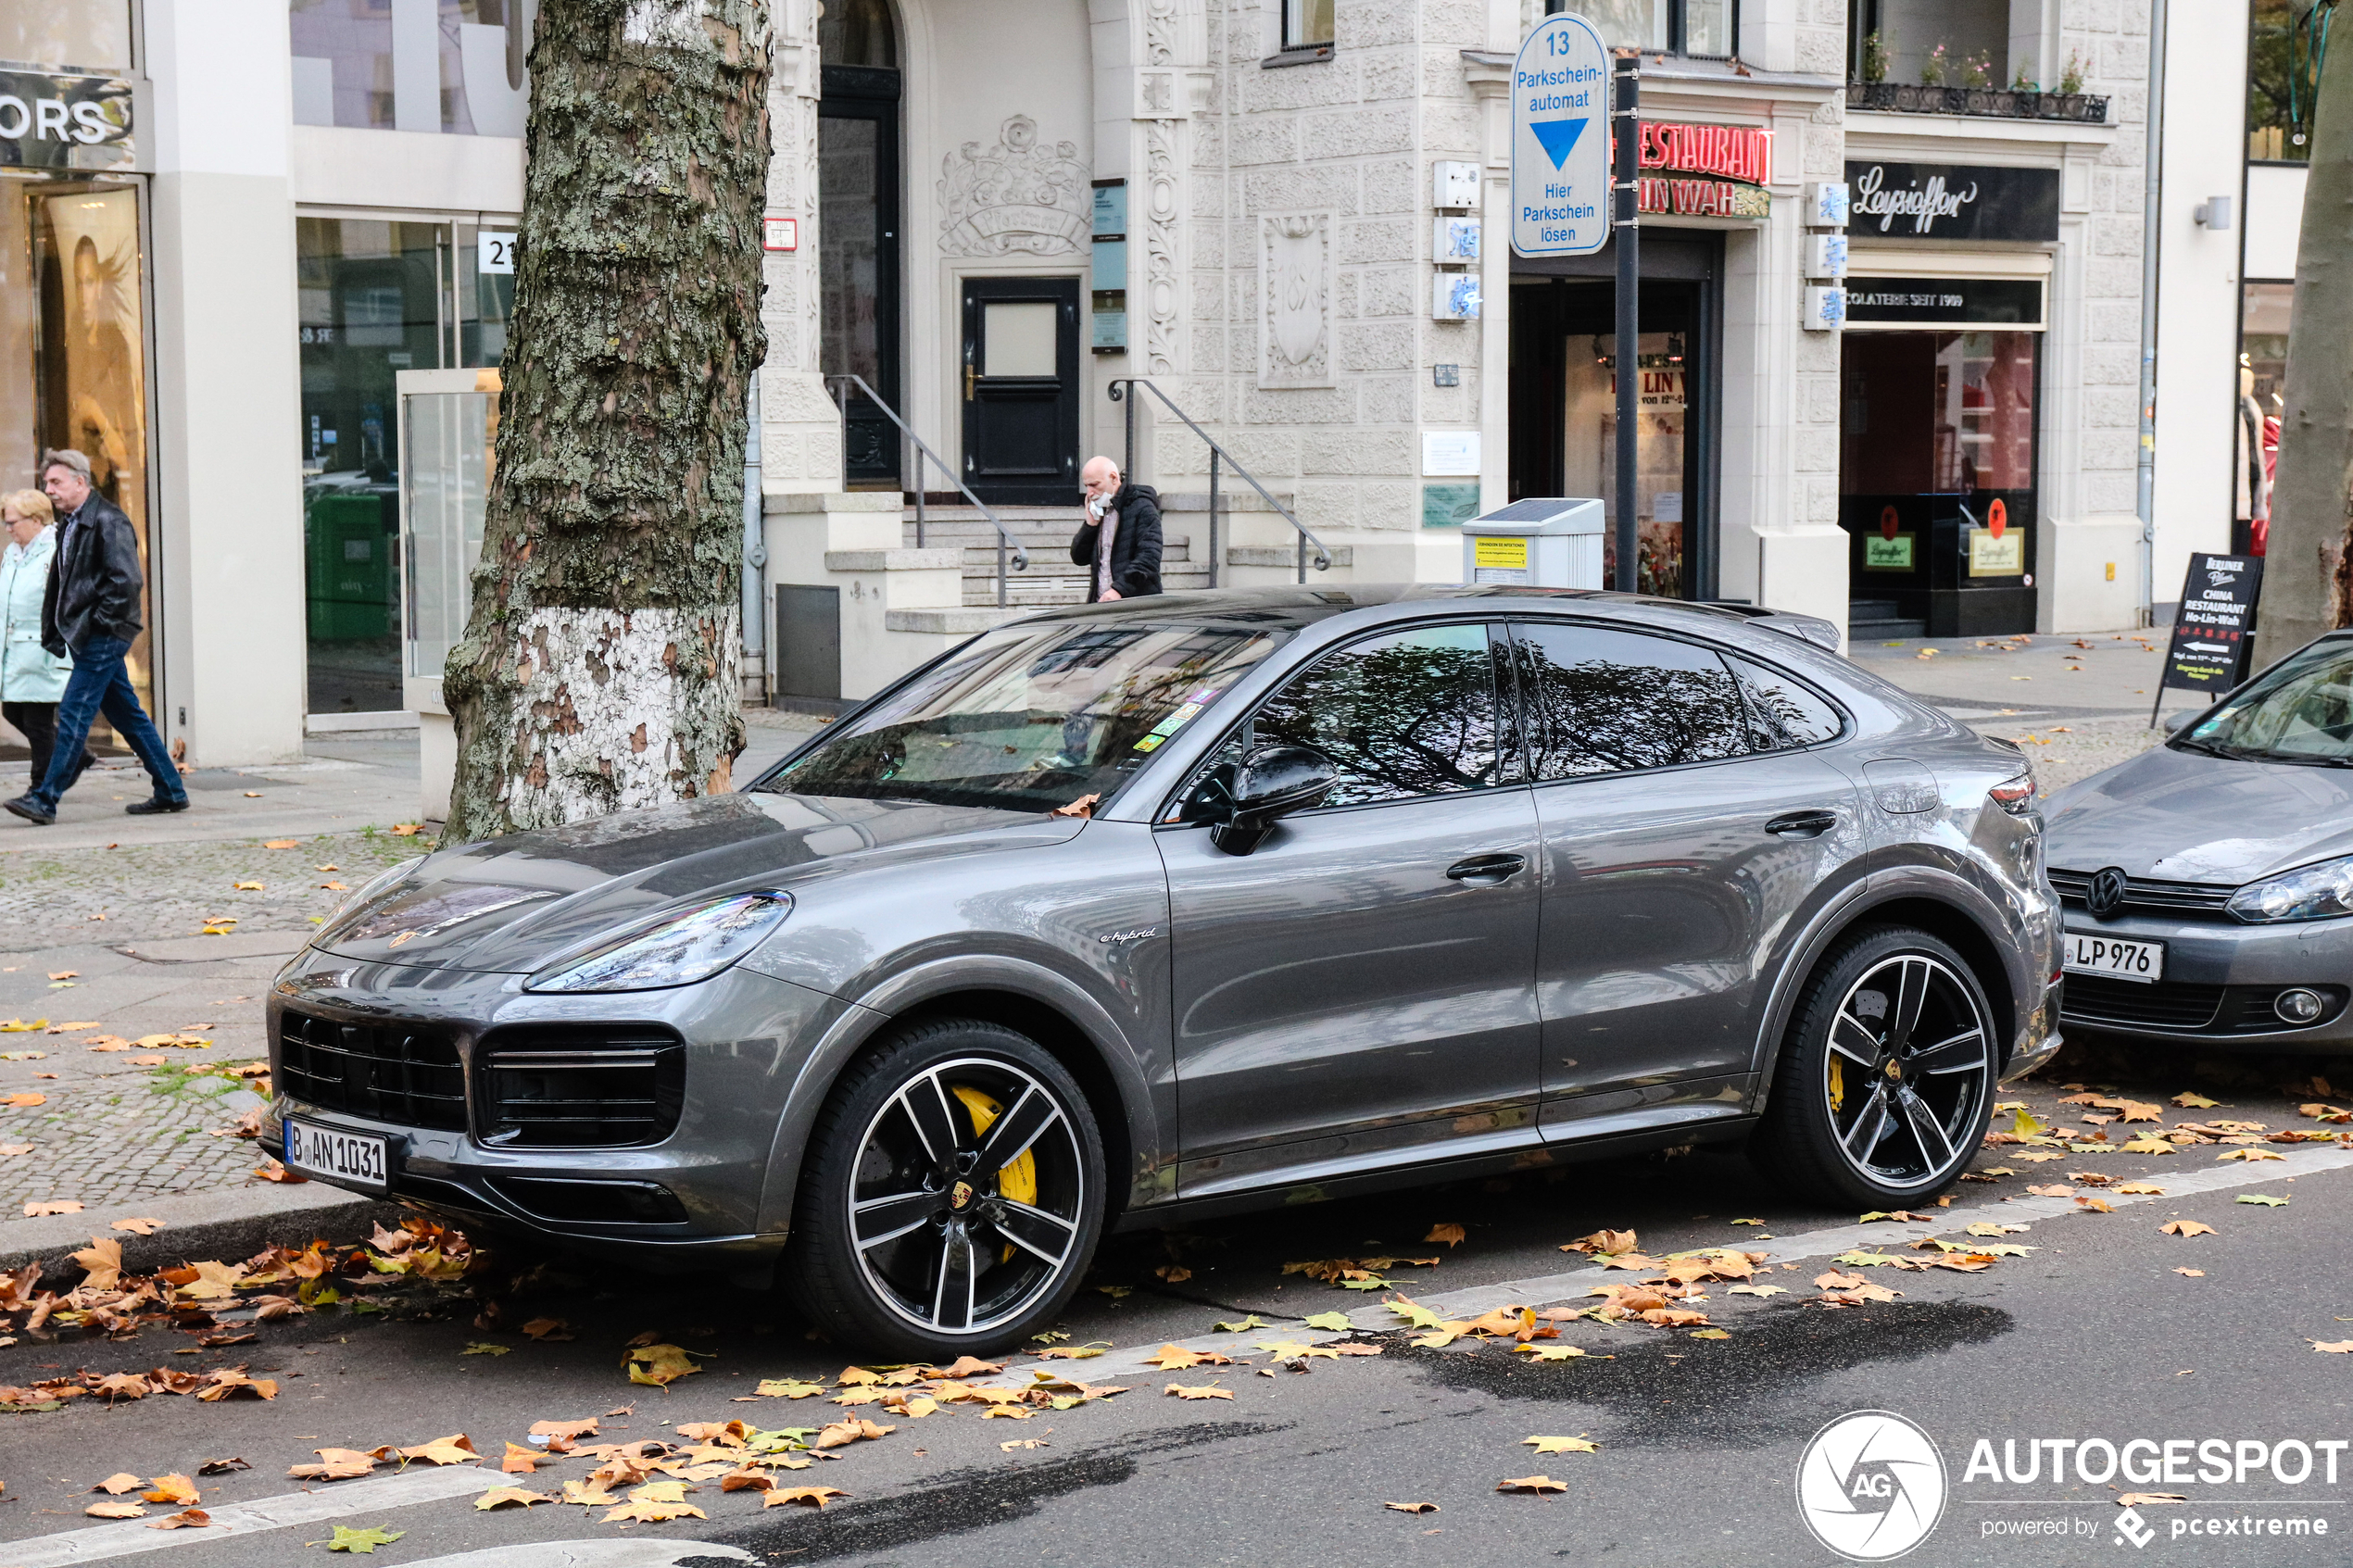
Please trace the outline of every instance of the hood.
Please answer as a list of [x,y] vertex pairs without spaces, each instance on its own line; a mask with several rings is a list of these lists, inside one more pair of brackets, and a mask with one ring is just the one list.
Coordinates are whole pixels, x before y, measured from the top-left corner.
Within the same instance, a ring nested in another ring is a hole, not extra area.
[[661,909],[741,892],[774,888],[806,892],[811,884],[873,865],[1060,842],[1084,828],[1084,820],[1022,811],[762,793],[728,795],[613,815],[564,828],[519,834],[431,855],[385,895],[333,919],[311,946],[335,957],[472,972],[531,972],[565,949]]
[[2047,864],[2055,868],[2089,872],[2113,865],[2132,875],[2216,884],[2241,884],[2321,859],[2353,853],[2353,770],[2240,761],[2161,746],[2057,794],[2046,813]]

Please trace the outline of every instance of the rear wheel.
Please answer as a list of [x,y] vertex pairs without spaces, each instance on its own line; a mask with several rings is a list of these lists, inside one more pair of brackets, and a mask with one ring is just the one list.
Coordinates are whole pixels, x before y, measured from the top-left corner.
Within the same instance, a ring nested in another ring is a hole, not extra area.
[[1775,1176],[1809,1196],[1845,1206],[1881,1207],[1931,1198],[1954,1185],[1983,1138],[1995,1090],[2000,1050],[1992,1009],[1969,963],[1949,945],[1917,928],[1884,927],[1861,933],[1836,948],[1809,982],[1782,1047],[1770,1099],[1751,1151]]
[[1083,1096],[1065,1070],[1036,1042],[999,1024],[959,1020],[917,1026],[881,1046],[845,1073],[812,1133],[791,1240],[792,1287],[813,1319],[847,1341],[913,1359],[946,1359],[1017,1343],[1049,1322],[1075,1291],[1101,1231],[1105,1180],[1100,1135]]

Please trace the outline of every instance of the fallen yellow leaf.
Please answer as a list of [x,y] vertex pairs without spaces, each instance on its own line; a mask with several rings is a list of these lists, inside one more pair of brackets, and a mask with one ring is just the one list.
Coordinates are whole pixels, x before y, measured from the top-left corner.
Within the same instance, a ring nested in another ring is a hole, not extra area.
[[1575,1452],[1598,1452],[1599,1445],[1585,1439],[1582,1436],[1576,1437],[1539,1436],[1532,1436],[1522,1440],[1523,1445],[1532,1447],[1539,1455]]
[[1555,1481],[1547,1475],[1534,1475],[1526,1477],[1505,1479],[1497,1485],[1496,1491],[1542,1495],[1552,1493],[1564,1493],[1568,1489],[1566,1483]]
[[1233,1398],[1232,1392],[1214,1385],[1188,1386],[1172,1382],[1165,1386],[1164,1393],[1184,1399],[1223,1399],[1230,1401]]

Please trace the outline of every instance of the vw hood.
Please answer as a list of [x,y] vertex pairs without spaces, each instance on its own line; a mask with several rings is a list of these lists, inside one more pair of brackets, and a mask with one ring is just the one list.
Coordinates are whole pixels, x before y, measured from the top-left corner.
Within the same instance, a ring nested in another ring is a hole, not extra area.
[[658,911],[760,888],[807,892],[812,884],[873,866],[1060,842],[1082,830],[1084,821],[1024,811],[762,793],[728,795],[614,815],[563,828],[523,833],[433,854],[364,906],[340,912],[313,938],[312,948],[335,957],[472,972],[529,973],[564,951]]
[[2047,861],[2055,868],[2091,872],[2114,865],[2132,875],[2213,884],[2241,884],[2315,861],[2353,853],[2353,770],[2223,759],[2163,746],[2058,793],[2046,815]]

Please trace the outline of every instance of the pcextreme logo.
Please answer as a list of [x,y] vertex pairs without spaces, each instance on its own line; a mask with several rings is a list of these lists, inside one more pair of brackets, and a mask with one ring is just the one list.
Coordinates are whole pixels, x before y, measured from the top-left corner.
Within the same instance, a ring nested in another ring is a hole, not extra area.
[[1877,1562],[1901,1557],[1925,1539],[1940,1519],[1948,1494],[1944,1465],[1935,1444],[1920,1427],[1899,1414],[1864,1410],[1841,1416],[1818,1430],[1801,1456],[1796,1477],[1796,1497],[1800,1513],[1815,1537],[1837,1555],[1856,1562]]

